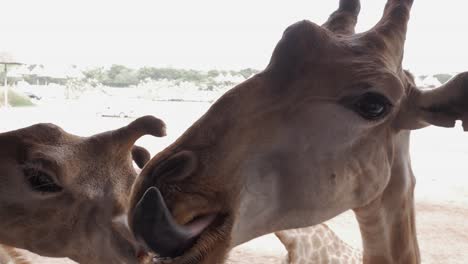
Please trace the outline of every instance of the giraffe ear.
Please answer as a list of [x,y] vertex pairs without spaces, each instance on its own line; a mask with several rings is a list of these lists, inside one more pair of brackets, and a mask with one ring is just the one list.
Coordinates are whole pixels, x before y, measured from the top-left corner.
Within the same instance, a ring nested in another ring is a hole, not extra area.
[[140,169],[142,169],[150,159],[151,157],[150,153],[145,148],[135,145],[134,145],[131,152],[132,156],[132,158]]
[[457,120],[462,120],[464,131],[468,131],[468,71],[456,76],[444,85],[436,89],[424,91],[413,87],[404,105],[403,105],[397,118],[397,127],[403,129],[416,129],[431,125],[443,127],[454,127]]

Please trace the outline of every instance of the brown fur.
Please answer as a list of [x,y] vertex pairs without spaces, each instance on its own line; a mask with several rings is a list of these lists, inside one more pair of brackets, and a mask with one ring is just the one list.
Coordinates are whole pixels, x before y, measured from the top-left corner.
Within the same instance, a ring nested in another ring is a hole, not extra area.
[[[164,122],[153,117],[143,117],[120,129],[103,133],[89,137],[80,137],[69,134],[53,124],[40,124],[10,132],[0,133],[0,243],[13,247],[26,249],[41,255],[53,257],[68,257],[80,263],[140,263],[136,255],[139,249],[127,228],[120,223],[114,222],[115,218],[126,214],[130,189],[137,175],[132,159],[141,166],[147,162],[149,155],[145,149],[132,146],[138,138],[147,134],[161,136],[165,135]],[[29,180],[34,174],[27,174],[28,170],[45,173],[63,189],[57,192],[50,193],[35,190]],[[20,260],[14,249],[5,246],[8,250],[10,257]]]
[[[431,124],[448,127],[453,126],[456,120],[462,120],[468,131],[468,74],[461,74],[445,85],[430,92],[418,90],[401,64],[412,0],[388,0],[382,19],[375,27],[364,33],[354,34],[354,27],[360,5],[358,0],[341,0],[339,8],[322,27],[307,21],[298,22],[287,29],[274,51],[269,65],[264,71],[234,88],[223,96],[190,128],[177,140],[148,163],[133,187],[130,204],[132,211],[150,186],[159,188],[176,222],[182,224],[193,217],[207,212],[218,212],[219,220],[203,232],[197,243],[173,263],[221,263],[228,249],[261,235],[279,230],[303,227],[318,224],[347,210],[354,209],[359,221],[364,247],[364,263],[420,263],[420,257],[416,234],[413,194],[415,183],[409,156],[409,142],[410,130],[426,127]],[[382,96],[390,102],[389,111],[377,120],[366,120],[356,109],[356,102],[369,92]],[[182,151],[197,157],[197,164],[178,164],[181,170],[166,166],[164,171],[156,170],[171,162],[172,157]],[[184,171],[184,177],[180,178],[176,171]]]

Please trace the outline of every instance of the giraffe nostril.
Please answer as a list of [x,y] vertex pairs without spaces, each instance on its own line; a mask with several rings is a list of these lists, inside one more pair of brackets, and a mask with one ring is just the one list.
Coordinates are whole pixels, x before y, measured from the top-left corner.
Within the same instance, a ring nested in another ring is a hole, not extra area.
[[156,166],[151,175],[154,180],[163,180],[167,182],[180,181],[186,178],[192,174],[196,170],[197,166],[197,159],[194,153],[190,151],[181,151],[164,161],[160,164]]

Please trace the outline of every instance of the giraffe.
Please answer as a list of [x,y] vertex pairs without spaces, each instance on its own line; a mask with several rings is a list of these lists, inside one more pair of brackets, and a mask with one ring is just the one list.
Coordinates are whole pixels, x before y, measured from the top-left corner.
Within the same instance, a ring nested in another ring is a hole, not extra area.
[[327,224],[322,223],[322,224],[304,228],[286,230],[275,232],[275,234],[287,250],[287,256],[283,263],[286,264],[358,264],[362,263],[362,254],[358,249],[354,248],[345,242],[337,235],[333,231]]
[[0,264],[16,264],[14,263],[9,251],[8,252],[7,247],[0,245]]
[[127,126],[88,137],[81,137],[70,134],[53,124],[36,124],[32,126],[0,134],[0,239],[3,261],[25,262],[18,249],[25,249],[40,255],[51,257],[67,257],[77,262],[93,264],[108,263],[146,263],[149,256],[137,243],[128,229],[121,216],[125,214],[131,187],[137,175],[134,162],[141,167],[150,159],[150,154],[146,149],[133,145],[142,135],[165,136],[165,125],[163,121],[151,116],[146,116],[135,120]]
[[20,249],[11,247],[4,245],[0,245],[0,255],[4,258],[0,257],[0,264],[34,264],[33,260],[28,258],[28,256],[22,252],[21,251]]
[[[160,256],[171,259],[178,264],[200,263],[205,264],[223,263],[230,249],[259,236],[281,230],[305,227],[320,224],[348,210],[353,210],[358,222],[363,243],[363,263],[421,263],[416,230],[414,195],[416,179],[412,170],[409,147],[411,131],[431,126],[454,127],[457,121],[462,121],[464,130],[468,129],[468,72],[458,74],[447,83],[432,90],[419,90],[410,73],[403,68],[404,47],[413,0],[387,0],[381,20],[368,31],[356,34],[354,30],[360,8],[360,0],[341,0],[337,10],[322,27],[309,21],[300,21],[288,27],[273,51],[270,62],[263,71],[235,87],[219,98],[202,117],[169,146],[151,159],[134,183],[131,193],[128,220],[131,230],[139,242]],[[168,239],[163,241],[157,239],[168,234]]]

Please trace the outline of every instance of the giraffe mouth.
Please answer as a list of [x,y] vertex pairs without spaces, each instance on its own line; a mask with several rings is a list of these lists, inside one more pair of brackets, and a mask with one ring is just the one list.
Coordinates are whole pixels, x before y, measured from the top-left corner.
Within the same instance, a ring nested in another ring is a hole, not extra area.
[[226,215],[215,212],[207,212],[199,213],[190,218],[185,224],[178,224],[168,209],[160,192],[156,187],[151,187],[145,193],[137,204],[134,211],[132,229],[138,241],[149,251],[156,253],[155,263],[163,263],[166,261],[183,258],[195,258],[200,259],[202,256],[201,247],[205,251],[213,246],[217,232],[225,223]]

